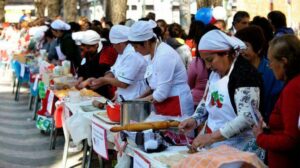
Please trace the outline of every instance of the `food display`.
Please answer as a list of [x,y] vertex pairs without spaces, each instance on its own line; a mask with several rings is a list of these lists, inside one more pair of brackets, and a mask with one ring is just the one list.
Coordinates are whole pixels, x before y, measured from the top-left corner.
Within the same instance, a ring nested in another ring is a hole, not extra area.
[[100,109],[104,109],[105,105],[106,104],[96,100],[93,100],[92,104],[95,108],[96,107]]
[[[64,98],[69,96],[69,91],[74,91],[78,90],[74,87],[72,87],[72,88],[60,90],[55,90],[54,93],[59,99]],[[80,96],[83,97],[97,97],[101,96],[97,93],[91,90],[85,89],[86,88],[80,90]]]

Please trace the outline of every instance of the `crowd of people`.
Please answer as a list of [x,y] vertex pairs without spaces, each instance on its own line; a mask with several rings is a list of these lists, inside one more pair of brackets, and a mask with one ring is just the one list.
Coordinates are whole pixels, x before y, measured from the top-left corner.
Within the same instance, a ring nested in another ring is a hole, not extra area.
[[163,19],[156,20],[153,14],[135,21],[129,19],[119,24],[114,25],[104,19],[90,22],[86,17],[80,17],[78,22],[67,23],[60,19],[50,20],[42,17],[31,22],[24,20],[18,25],[9,26],[2,31],[1,38],[16,43],[10,52],[21,51],[35,53],[42,49],[46,50],[48,54],[47,59],[50,63],[59,64],[64,60],[70,60],[72,67],[72,73],[78,78],[76,88],[89,88],[114,101],[139,99],[152,102],[156,113],[169,116],[178,116],[183,120],[178,127],[184,134],[198,130],[191,146],[195,149],[199,147],[213,148],[223,144],[227,144],[243,151],[253,152],[270,167],[300,167],[300,41],[291,28],[287,28],[285,15],[279,11],[272,11],[265,17],[256,15],[251,22],[250,17],[246,11],[238,11],[233,18],[232,27],[227,31],[225,21],[217,20],[206,25],[200,20],[193,19],[187,34],[178,23],[167,24]]

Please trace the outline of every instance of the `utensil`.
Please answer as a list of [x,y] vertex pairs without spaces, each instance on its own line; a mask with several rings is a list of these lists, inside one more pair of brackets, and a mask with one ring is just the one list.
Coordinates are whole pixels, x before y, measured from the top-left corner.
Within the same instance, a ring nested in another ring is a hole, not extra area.
[[125,100],[123,96],[121,95],[119,95],[121,99],[122,102],[126,101]]
[[121,124],[122,126],[128,124],[129,124],[132,122],[141,122],[143,121],[150,115],[151,111],[151,103],[147,101],[133,100],[129,101],[122,101],[121,104]]
[[186,145],[189,150],[193,150],[192,146],[189,142],[189,140],[186,134],[185,137],[185,138],[187,142],[187,145]]
[[115,106],[113,105],[115,105],[111,100],[107,99],[106,104],[110,106],[111,108],[115,108]]

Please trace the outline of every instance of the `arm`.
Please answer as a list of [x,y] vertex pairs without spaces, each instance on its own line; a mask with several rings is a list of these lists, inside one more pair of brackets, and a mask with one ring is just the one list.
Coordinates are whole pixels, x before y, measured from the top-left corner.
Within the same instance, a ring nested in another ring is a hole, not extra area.
[[90,87],[94,90],[102,86],[106,85],[110,84],[108,85],[113,85],[113,86],[126,89],[129,85],[114,78],[108,77],[98,77],[100,78],[95,79],[90,82]]
[[[182,61],[178,59],[172,59],[172,57],[173,56],[161,54],[163,55],[157,55],[156,62],[155,61],[156,67],[156,68],[153,73],[157,73],[157,86],[153,93],[153,97],[155,101],[159,102],[163,102],[168,96],[171,90],[172,86],[172,82],[174,81],[174,77],[175,69],[177,61]],[[168,62],[168,66],[166,66],[166,62]]]
[[237,109],[237,117],[231,121],[227,122],[221,129],[220,127],[220,132],[225,138],[229,138],[233,136],[242,133],[244,130],[252,128],[251,127],[254,123],[254,121],[251,115],[252,107],[251,102],[253,102],[254,101],[258,109],[259,101],[259,95],[260,91],[259,88],[255,87],[242,87],[237,89],[236,88],[234,98]]
[[252,107],[251,104],[252,101],[256,101],[258,104],[259,98],[259,89],[254,87],[242,87],[244,88],[240,88],[236,89],[235,96],[235,102],[238,106],[237,107],[237,117],[233,120],[228,122],[219,130],[215,131],[210,134],[205,134],[203,135],[199,134],[193,141],[193,145],[192,143],[193,148],[202,147],[231,137],[242,132],[244,130],[248,128],[250,128],[251,124],[254,123],[254,122],[251,117],[250,111]]
[[197,121],[197,126],[202,125],[200,124],[204,124],[208,117],[208,113],[205,108],[205,101],[202,97],[202,99],[199,103],[195,111],[195,112],[192,117],[193,118]]
[[153,90],[152,92],[151,88],[147,88],[147,90],[138,98],[144,98],[150,95],[152,95]]
[[108,71],[106,72],[104,77],[110,78],[114,78],[115,77],[113,73],[110,71]]
[[[271,132],[270,134],[258,134],[257,141],[258,145],[267,150],[278,151],[288,151],[295,150],[297,145],[299,147],[300,137],[300,132],[297,127],[299,116],[300,106],[299,102],[300,102],[299,84],[295,87],[290,87],[288,85],[285,87],[289,87],[284,89],[272,113],[270,120],[270,125],[277,125],[281,123],[274,123],[281,120],[283,125],[282,127],[283,129],[275,133]],[[280,115],[282,118],[278,119]]]
[[119,79],[108,77],[104,77],[102,78],[103,80],[103,85],[109,84],[114,86],[120,88],[126,89],[129,85],[129,84],[123,82],[118,80]]

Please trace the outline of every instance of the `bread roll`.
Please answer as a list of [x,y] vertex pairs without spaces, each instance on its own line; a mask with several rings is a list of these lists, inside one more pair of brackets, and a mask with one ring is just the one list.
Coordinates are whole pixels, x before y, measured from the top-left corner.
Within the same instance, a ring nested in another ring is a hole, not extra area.
[[160,129],[166,129],[170,127],[177,127],[179,124],[179,122],[175,121],[169,122],[171,121],[160,121],[156,122],[150,122],[138,123],[128,124],[122,127],[123,126],[117,127],[112,127],[110,131],[115,132],[126,130],[129,131],[141,131],[149,129],[159,130]]

